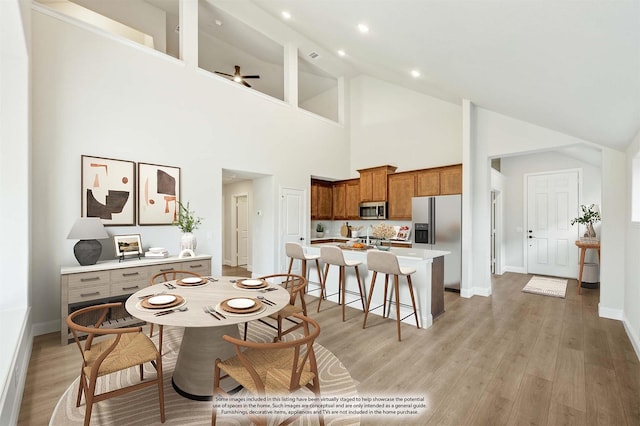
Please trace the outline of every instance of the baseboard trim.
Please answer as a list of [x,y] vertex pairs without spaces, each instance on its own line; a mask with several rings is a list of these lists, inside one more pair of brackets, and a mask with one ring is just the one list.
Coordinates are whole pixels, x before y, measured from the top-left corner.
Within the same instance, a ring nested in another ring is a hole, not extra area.
[[491,296],[492,292],[491,287],[485,288],[487,287],[474,287],[470,289],[461,289],[460,294],[461,297],[466,298],[471,298],[471,297],[476,295],[480,296],[487,297]]
[[623,310],[604,307],[600,304],[598,304],[598,312],[600,317],[617,320],[623,321],[624,316],[623,314]]
[[37,336],[60,331],[60,320],[53,320],[51,321],[44,322],[33,324],[32,330],[33,336]]
[[505,272],[510,272],[522,274],[526,274],[527,273],[524,267],[505,266],[502,271]]
[[623,321],[622,321],[626,332],[630,340],[635,351],[639,361],[640,361],[640,336],[634,332],[634,331],[630,325],[625,315],[625,317]]

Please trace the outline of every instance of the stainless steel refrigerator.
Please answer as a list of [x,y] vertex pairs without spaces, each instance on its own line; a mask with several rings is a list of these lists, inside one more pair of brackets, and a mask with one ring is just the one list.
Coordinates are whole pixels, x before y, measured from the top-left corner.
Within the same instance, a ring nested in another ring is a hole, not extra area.
[[456,292],[460,292],[461,270],[461,220],[462,214],[461,195],[444,195],[446,196],[423,197],[416,197],[412,199],[413,248],[417,248],[448,251],[452,253],[444,257],[444,282],[445,290]]

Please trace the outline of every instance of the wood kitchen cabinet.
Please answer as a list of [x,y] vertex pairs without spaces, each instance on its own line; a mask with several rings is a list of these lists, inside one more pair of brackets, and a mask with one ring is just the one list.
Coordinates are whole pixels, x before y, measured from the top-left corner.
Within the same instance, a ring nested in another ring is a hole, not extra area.
[[440,194],[440,172],[437,170],[427,169],[425,170],[420,170],[416,172],[415,191],[415,196],[434,196]]
[[358,170],[360,174],[360,202],[381,201],[387,201],[387,176],[394,173],[397,168],[394,166],[387,165],[378,167]]
[[359,179],[352,179],[350,180],[334,182],[333,185],[333,219],[359,219],[359,213],[360,183]]
[[412,216],[412,199],[415,195],[416,172],[404,172],[392,174],[388,176],[388,220],[411,220]]
[[456,165],[452,166],[441,168],[440,175],[440,195],[462,194],[462,165]]
[[333,203],[333,191],[332,184],[333,183],[319,180],[311,180],[311,219],[324,220],[331,220],[333,213],[332,209]]

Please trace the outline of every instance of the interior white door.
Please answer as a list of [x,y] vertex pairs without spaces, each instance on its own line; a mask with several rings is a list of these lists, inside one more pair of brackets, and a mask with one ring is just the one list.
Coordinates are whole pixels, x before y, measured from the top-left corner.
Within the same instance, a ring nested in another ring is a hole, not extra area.
[[237,265],[248,265],[248,236],[249,232],[248,227],[248,204],[247,195],[236,197],[236,226],[237,254],[236,252]]
[[[281,271],[287,271],[288,267],[288,260],[284,248],[286,242],[297,242],[304,245],[307,226],[306,210],[306,191],[298,189],[284,188],[281,191],[281,231],[280,257]],[[300,274],[300,266],[300,262],[294,262],[292,273]]]
[[577,270],[577,249],[574,243],[578,236],[578,228],[570,224],[571,219],[577,216],[578,208],[578,171],[573,171],[530,175],[527,178],[527,272],[531,274],[549,275],[563,277],[575,277]]

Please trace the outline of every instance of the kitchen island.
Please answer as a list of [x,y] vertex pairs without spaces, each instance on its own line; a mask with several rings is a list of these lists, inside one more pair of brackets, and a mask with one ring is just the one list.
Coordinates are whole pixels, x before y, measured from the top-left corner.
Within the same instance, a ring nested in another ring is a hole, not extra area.
[[[391,252],[397,255],[401,267],[411,267],[417,270],[411,275],[421,328],[428,328],[433,324],[433,320],[444,312],[444,257],[450,253],[445,251],[404,248],[391,248]],[[344,249],[343,254],[346,260],[357,260],[363,262],[360,268],[360,276],[366,297],[371,299],[371,314],[382,315],[384,283],[384,274],[378,274],[373,295],[369,294],[372,272],[368,271],[366,264],[367,250]],[[352,307],[361,310],[355,272],[352,268],[347,268],[346,279],[347,304]],[[400,295],[401,315],[406,323],[413,324],[415,320],[412,314],[411,299],[405,279],[401,277],[400,284]],[[338,283],[338,267],[329,268],[329,277],[325,277],[326,283],[326,290],[329,300],[337,301]],[[315,244],[304,248],[307,254],[320,254],[322,244]],[[310,279],[309,287],[310,293],[319,294],[319,284]],[[316,271],[309,271],[309,277],[317,277]],[[340,245],[337,243],[327,243],[327,245]],[[309,269],[314,269],[316,265],[312,265]],[[349,294],[353,295],[350,300]]]

